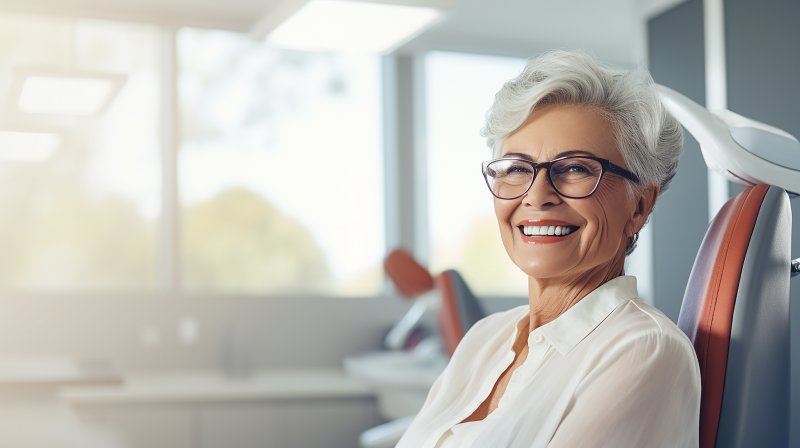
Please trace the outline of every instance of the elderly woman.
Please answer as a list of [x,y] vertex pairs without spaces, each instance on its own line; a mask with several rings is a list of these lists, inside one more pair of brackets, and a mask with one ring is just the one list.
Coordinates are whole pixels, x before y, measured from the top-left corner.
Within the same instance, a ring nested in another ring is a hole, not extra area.
[[487,116],[484,132],[495,158],[483,164],[484,177],[492,195],[502,241],[510,258],[528,277],[528,305],[494,314],[476,323],[461,342],[444,372],[435,382],[424,405],[399,443],[398,448],[605,447],[698,447],[700,380],[697,358],[688,339],[662,312],[638,299],[636,278],[624,275],[624,257],[634,249],[638,234],[674,175],[682,146],[682,131],[677,121],[663,110],[648,74],[609,71],[582,53],[553,52],[529,61],[521,74],[503,86]]

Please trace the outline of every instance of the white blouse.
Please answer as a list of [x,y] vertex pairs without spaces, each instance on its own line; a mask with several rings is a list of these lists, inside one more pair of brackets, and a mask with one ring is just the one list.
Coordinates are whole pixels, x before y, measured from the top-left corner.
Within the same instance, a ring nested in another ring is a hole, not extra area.
[[513,373],[496,409],[481,421],[462,423],[488,396],[499,377],[515,359],[512,345],[516,337],[518,323],[530,314],[527,305],[491,315],[476,323],[461,341],[447,367],[433,385],[423,407],[399,442],[397,448],[603,447],[697,447],[699,430],[700,376],[697,359],[691,343],[681,330],[659,310],[638,300],[635,277],[626,276],[613,279],[590,293],[556,319],[531,331],[528,337],[529,352],[526,359]]

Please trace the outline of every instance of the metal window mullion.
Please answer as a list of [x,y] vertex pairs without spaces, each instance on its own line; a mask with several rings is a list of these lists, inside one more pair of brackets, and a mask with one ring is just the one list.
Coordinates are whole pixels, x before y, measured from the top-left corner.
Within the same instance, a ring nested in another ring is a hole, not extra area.
[[431,255],[429,216],[429,202],[430,192],[428,186],[429,175],[428,166],[429,157],[428,152],[433,149],[428,147],[427,124],[427,112],[428,108],[426,86],[426,53],[417,53],[410,58],[409,76],[411,84],[407,95],[411,100],[411,134],[413,138],[411,151],[412,155],[411,168],[408,178],[411,183],[408,187],[413,194],[413,206],[416,212],[413,217],[414,234],[415,238],[414,252],[418,259],[426,265],[430,263]]
[[399,172],[400,161],[398,136],[399,132],[399,122],[397,59],[396,54],[382,56],[381,65],[382,87],[383,149],[384,181],[384,215],[385,243],[387,252],[396,247],[403,246],[404,242],[401,220],[402,213],[401,206]]
[[157,249],[158,267],[158,287],[161,292],[172,293],[180,292],[180,210],[178,194],[177,161],[177,154],[179,143],[178,89],[177,50],[177,29],[173,27],[163,27],[161,34],[161,81],[162,93],[161,97],[162,195],[160,230]]
[[419,215],[424,207],[424,197],[420,198],[423,179],[419,172],[418,142],[417,95],[413,56],[401,54],[395,54],[384,58],[383,66],[384,94],[384,128],[386,196],[386,241],[388,251],[401,246],[419,256],[424,255],[420,247],[418,222]]
[[422,88],[422,69],[418,56],[396,53],[383,58],[384,153],[386,241],[387,251],[400,247],[407,249],[423,262],[429,258],[427,242],[427,205],[426,158],[423,149],[425,141],[424,129],[424,92]]

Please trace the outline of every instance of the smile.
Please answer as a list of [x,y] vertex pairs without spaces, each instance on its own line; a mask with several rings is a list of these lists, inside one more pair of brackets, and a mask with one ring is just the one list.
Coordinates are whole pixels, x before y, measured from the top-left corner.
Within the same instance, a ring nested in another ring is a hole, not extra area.
[[578,226],[521,226],[517,226],[525,236],[565,236],[570,234],[577,230]]

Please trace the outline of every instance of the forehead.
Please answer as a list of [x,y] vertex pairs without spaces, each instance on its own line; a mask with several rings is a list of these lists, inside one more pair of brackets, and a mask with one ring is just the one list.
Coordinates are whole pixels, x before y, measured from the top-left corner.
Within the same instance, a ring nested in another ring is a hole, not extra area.
[[613,126],[606,113],[597,107],[572,104],[555,104],[536,107],[523,125],[504,140],[501,152],[501,156],[513,153],[524,155],[535,161],[551,160],[568,151],[585,151],[618,163],[622,162],[615,138]]

